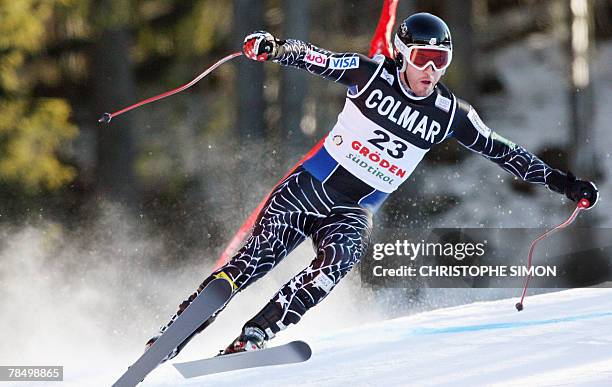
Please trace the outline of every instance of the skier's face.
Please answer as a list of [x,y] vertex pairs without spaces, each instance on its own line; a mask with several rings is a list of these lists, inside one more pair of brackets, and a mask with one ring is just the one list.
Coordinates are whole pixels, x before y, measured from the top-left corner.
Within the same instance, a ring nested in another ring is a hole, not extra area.
[[404,73],[403,73],[406,81],[412,91],[416,96],[423,97],[428,96],[433,90],[435,86],[439,81],[445,71],[437,71],[430,65],[423,70],[419,70],[412,65],[408,64]]

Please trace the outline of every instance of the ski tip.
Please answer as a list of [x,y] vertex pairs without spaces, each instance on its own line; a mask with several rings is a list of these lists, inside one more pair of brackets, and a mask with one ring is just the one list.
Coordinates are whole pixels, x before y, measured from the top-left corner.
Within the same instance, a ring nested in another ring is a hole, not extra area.
[[311,358],[312,354],[312,350],[311,348],[306,342],[302,341],[296,341],[294,342],[293,343],[294,347],[298,350],[303,360],[304,361],[308,360]]
[[214,279],[207,285],[205,289],[210,287],[212,289],[216,289],[224,294],[227,293],[231,294],[234,290],[234,286],[233,285],[228,279],[219,277]]

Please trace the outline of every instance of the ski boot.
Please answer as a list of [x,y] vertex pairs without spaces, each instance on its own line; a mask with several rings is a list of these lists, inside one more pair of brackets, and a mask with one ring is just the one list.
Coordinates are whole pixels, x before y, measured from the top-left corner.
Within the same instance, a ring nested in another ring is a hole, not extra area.
[[254,351],[264,349],[266,346],[267,336],[265,332],[256,326],[245,326],[241,334],[224,350],[220,350],[218,356],[226,355],[248,351]]

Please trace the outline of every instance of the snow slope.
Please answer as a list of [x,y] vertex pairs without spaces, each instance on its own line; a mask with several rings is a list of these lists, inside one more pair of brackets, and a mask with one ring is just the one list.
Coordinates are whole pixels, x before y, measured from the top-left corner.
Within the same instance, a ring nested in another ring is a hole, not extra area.
[[[169,365],[164,365],[152,373],[143,385],[148,386],[208,385],[218,386],[338,386],[347,384],[357,386],[612,386],[612,289],[575,289],[529,297],[524,311],[519,313],[514,309],[515,299],[476,303],[431,311],[313,337],[304,337],[313,347],[313,356],[307,363],[240,371],[185,380]],[[180,356],[179,361],[193,360]]]

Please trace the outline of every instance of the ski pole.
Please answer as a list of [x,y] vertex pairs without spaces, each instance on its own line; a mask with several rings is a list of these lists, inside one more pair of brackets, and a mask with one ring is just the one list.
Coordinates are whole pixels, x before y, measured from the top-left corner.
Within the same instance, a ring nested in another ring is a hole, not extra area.
[[177,88],[141,101],[112,113],[104,113],[97,122],[110,123],[111,119],[131,110],[141,106],[167,97],[183,91],[192,86],[210,73],[222,64],[238,56],[242,55],[242,52],[235,52],[224,57],[211,66],[193,80],[186,84]]
[[531,274],[529,270],[531,268],[533,255],[534,250],[537,243],[551,235],[557,231],[566,227],[571,224],[575,220],[577,216],[580,211],[586,209],[590,206],[590,202],[586,199],[581,199],[578,203],[576,208],[569,218],[563,223],[548,231],[541,235],[532,242],[529,250],[528,257],[528,270],[520,302],[515,305],[517,312],[523,310],[523,302],[526,295],[527,290]]

